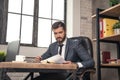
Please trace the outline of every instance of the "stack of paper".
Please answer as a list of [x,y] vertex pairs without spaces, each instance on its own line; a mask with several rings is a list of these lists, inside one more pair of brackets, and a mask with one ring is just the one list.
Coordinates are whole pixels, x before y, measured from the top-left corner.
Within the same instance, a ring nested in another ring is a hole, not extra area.
[[59,64],[64,62],[65,61],[62,57],[62,55],[61,57],[58,53],[58,55],[55,55],[51,57],[41,61],[41,63],[55,63]]

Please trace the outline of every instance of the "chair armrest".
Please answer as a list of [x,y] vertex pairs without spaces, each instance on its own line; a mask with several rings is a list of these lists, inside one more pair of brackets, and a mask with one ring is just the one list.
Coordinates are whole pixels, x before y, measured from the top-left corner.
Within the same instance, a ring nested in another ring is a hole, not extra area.
[[84,69],[81,73],[77,75],[79,78],[82,78],[86,72],[88,72],[92,73],[92,74],[96,72],[96,69],[94,68],[86,68],[88,69]]

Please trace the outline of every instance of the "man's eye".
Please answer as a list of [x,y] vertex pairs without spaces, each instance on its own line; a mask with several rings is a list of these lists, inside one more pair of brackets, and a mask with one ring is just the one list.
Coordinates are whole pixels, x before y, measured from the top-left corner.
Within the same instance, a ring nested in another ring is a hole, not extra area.
[[56,35],[58,33],[53,33]]
[[60,34],[64,32],[59,32]]

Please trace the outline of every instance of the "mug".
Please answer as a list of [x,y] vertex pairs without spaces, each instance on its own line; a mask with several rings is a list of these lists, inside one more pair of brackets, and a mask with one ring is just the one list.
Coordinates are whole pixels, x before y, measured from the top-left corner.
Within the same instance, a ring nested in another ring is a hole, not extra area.
[[24,62],[25,60],[25,56],[23,55],[16,55],[15,61],[20,61]]

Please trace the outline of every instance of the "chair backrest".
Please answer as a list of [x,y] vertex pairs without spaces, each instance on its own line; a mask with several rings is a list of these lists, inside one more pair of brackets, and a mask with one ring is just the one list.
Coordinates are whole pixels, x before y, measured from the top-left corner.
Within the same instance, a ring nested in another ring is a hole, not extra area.
[[77,37],[72,37],[71,39],[75,41],[79,41],[79,43],[83,45],[86,50],[88,50],[88,52],[93,58],[93,51],[92,40],[91,42],[90,38],[84,36],[81,36]]
[[11,61],[15,60],[16,55],[18,55],[19,54],[20,42],[19,40],[15,40],[17,41],[13,41],[8,43],[7,52],[6,56],[5,61]]
[[[83,45],[83,46],[88,52],[91,56],[93,59],[93,51],[92,40],[91,42],[90,38],[84,36],[81,36],[77,37],[72,37],[71,39],[74,41],[80,42],[78,43]],[[78,73],[77,74],[77,78],[80,78],[77,80],[93,80],[91,79],[90,78],[90,73],[95,73],[96,69],[93,67],[95,66],[88,68],[85,69],[85,68],[79,70],[82,72]]]

